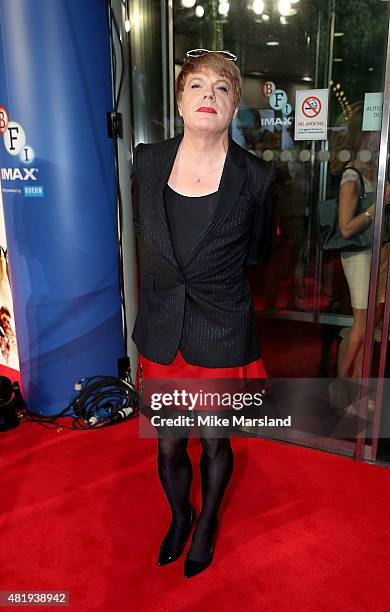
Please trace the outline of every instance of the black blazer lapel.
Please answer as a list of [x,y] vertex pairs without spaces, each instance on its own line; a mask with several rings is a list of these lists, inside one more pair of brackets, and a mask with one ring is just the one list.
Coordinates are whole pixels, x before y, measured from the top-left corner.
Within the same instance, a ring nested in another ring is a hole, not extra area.
[[[157,216],[157,220],[163,225],[164,233],[167,241],[170,253],[174,262],[180,267],[179,263],[175,254],[173,243],[166,211],[164,197],[164,190],[169,179],[178,149],[183,136],[183,134],[180,134],[167,142],[166,151],[163,158],[156,160],[156,172],[153,191],[155,195],[155,205]],[[160,172],[158,172],[158,167],[162,168]]]

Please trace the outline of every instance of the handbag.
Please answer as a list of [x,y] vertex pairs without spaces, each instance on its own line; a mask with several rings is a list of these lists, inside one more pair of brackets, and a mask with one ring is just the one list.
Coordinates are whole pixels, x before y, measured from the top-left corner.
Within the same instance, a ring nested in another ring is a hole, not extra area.
[[[339,200],[339,193],[337,197],[323,201],[318,203],[318,224],[321,247],[324,250],[351,251],[361,251],[371,248],[373,235],[373,223],[369,224],[366,229],[348,238],[343,237],[340,232],[338,222]],[[360,185],[360,193],[356,210],[356,215],[362,213],[374,203],[376,199],[376,192],[366,193],[363,178],[359,170],[352,167],[347,167],[343,170],[352,169],[359,175]],[[385,222],[384,232],[385,234],[386,224]],[[387,205],[386,209],[390,208]]]

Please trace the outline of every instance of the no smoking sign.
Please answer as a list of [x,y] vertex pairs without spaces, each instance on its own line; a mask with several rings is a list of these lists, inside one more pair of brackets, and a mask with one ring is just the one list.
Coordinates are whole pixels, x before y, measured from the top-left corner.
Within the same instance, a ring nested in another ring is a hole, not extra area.
[[305,116],[309,118],[317,117],[320,112],[322,107],[321,102],[318,98],[314,96],[310,96],[305,99],[302,105],[302,111]]
[[328,89],[319,89],[317,90],[310,90],[296,91],[296,106],[295,129],[295,140],[327,140],[328,98]]

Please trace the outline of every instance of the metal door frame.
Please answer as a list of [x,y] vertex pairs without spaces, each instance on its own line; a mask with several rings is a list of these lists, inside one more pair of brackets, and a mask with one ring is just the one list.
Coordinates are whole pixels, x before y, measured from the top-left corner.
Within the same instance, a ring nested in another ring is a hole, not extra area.
[[[364,347],[362,377],[363,381],[371,378],[372,374],[374,333],[376,304],[379,277],[382,225],[384,214],[384,200],[386,183],[389,143],[390,113],[390,16],[388,22],[386,56],[382,118],[378,168],[378,176],[371,266],[369,296]],[[375,410],[372,427],[372,439],[370,459],[375,460],[377,455],[383,392],[383,386],[389,333],[390,297],[390,278],[388,269],[380,353],[378,377],[375,400],[377,409]],[[364,450],[366,441],[365,430],[357,434],[354,459],[361,461],[364,457]],[[368,397],[361,397],[359,404],[359,418],[367,419]]]

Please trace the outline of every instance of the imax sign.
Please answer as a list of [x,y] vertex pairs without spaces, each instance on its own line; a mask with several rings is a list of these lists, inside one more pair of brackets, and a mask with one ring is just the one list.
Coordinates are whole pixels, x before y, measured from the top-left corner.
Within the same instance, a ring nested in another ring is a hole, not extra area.
[[1,181],[8,181],[23,180],[21,181],[31,180],[36,181],[37,177],[34,175],[38,172],[38,168],[25,168],[21,169],[17,168],[1,168]]

